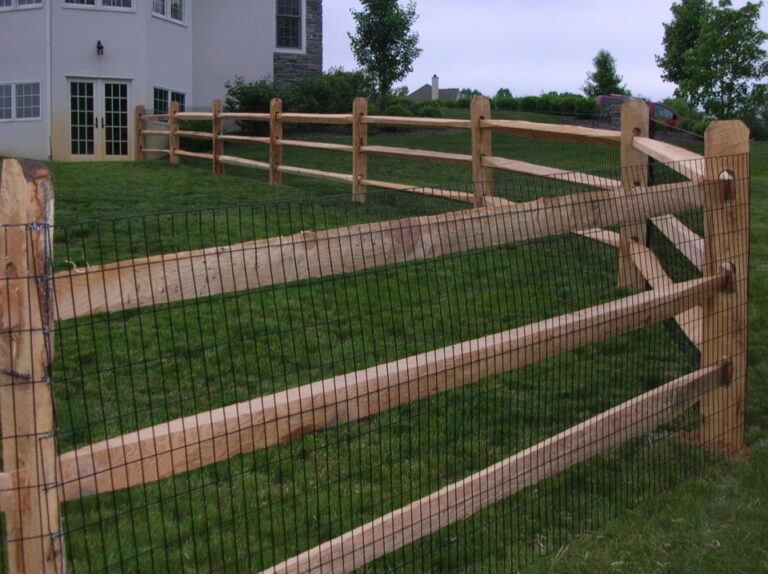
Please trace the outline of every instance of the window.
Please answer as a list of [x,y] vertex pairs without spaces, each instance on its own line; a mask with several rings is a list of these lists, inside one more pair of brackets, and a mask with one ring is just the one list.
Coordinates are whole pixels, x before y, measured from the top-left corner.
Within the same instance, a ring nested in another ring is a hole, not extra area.
[[185,94],[180,92],[171,91],[163,88],[154,87],[153,104],[154,114],[167,114],[169,111],[169,102],[179,102],[179,111],[185,111]]
[[277,28],[276,32],[278,48],[297,49],[303,49],[302,34],[302,6],[303,0],[277,0]]
[[12,95],[13,87],[11,84],[0,84],[0,120],[8,120],[13,119],[13,99]]
[[152,7],[154,15],[169,19],[173,21],[184,22],[184,0],[153,0]]
[[8,8],[9,9],[17,8],[34,7],[38,7],[42,5],[42,0],[0,0],[0,9]]
[[41,117],[40,82],[27,82],[29,83],[0,84],[0,120],[38,119]]
[[65,0],[65,4],[91,6],[99,6],[107,8],[125,8],[129,9],[133,8],[133,0]]

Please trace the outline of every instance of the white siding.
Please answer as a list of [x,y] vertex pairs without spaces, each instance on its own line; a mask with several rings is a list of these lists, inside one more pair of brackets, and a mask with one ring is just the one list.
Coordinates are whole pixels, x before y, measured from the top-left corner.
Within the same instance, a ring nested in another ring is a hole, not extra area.
[[0,83],[27,82],[41,82],[41,118],[37,120],[0,121],[0,155],[36,159],[47,159],[49,155],[48,132],[48,114],[46,97],[47,89],[47,50],[46,46],[47,28],[47,9],[40,8],[5,11],[0,11]]
[[209,107],[214,99],[222,99],[226,96],[225,83],[239,75],[250,81],[272,76],[275,39],[275,0],[231,0],[221,1],[199,0],[195,3],[194,58],[193,107]]

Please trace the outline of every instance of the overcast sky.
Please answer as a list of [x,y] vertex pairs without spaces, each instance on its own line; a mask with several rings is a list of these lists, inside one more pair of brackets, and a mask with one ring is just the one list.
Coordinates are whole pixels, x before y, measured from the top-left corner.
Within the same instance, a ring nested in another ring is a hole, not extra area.
[[[414,63],[414,72],[401,82],[413,90],[430,81],[433,74],[438,74],[442,88],[475,88],[492,97],[500,87],[508,87],[515,96],[534,95],[549,91],[580,92],[595,55],[601,49],[608,49],[616,59],[619,73],[633,93],[657,100],[671,95],[675,87],[662,81],[653,56],[662,52],[663,24],[671,19],[670,0],[417,0],[418,19],[415,26],[420,36],[421,57]],[[350,8],[360,9],[358,0],[325,0],[324,5],[324,64],[326,68],[337,66],[350,70],[357,68],[349,47],[347,32],[354,28]],[[768,8],[761,11],[761,28],[768,29]],[[734,7],[743,6],[747,0],[734,0]]]

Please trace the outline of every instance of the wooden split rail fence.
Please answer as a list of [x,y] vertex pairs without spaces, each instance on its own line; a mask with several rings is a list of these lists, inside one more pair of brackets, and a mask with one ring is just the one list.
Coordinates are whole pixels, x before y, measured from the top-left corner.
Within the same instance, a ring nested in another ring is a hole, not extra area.
[[[8,558],[12,572],[64,572],[60,503],[156,481],[239,455],[293,440],[304,434],[363,418],[672,318],[701,350],[701,368],[581,423],[572,428],[271,568],[270,572],[350,572],[579,463],[662,426],[696,404],[700,405],[699,444],[710,450],[727,454],[739,453],[744,443],[749,165],[748,132],[741,122],[714,122],[707,132],[705,157],[647,139],[647,107],[641,103],[625,104],[622,133],[484,120],[489,110],[482,100],[474,100],[472,122],[451,122],[452,126],[472,129],[478,145],[472,159],[477,183],[491,181],[489,170],[513,166],[491,155],[486,135],[493,129],[621,145],[623,162],[636,167],[609,188],[525,203],[489,202],[490,186],[474,197],[474,209],[312,232],[91,267],[83,271],[50,272],[52,201],[50,173],[42,166],[5,160],[0,191],[0,248],[7,258],[0,276],[0,339],[3,470],[0,474],[0,509],[5,515]],[[51,341],[58,321],[344,273],[575,232],[618,248],[621,284],[641,288],[636,294],[572,313],[156,425],[62,453],[57,450],[52,386],[50,381]],[[702,271],[699,279],[674,283],[642,238],[649,219]],[[282,115],[276,102],[270,115],[272,162],[254,167],[269,168],[274,182],[283,173],[299,173],[279,162],[280,122],[317,120],[317,116]],[[364,101],[357,100],[354,114],[322,118],[356,126],[353,152],[363,157],[381,150],[367,148],[363,126],[401,119],[366,117]],[[670,164],[689,179],[681,184],[650,185],[642,178],[649,156]],[[699,237],[671,214],[703,209],[705,234]],[[366,180],[364,160],[355,162],[355,199],[363,200]],[[182,115],[171,111],[171,159],[180,155],[174,118]],[[242,161],[217,153],[205,156],[216,164]],[[219,121],[236,116],[215,111],[214,130]],[[387,152],[413,158],[412,150]],[[205,119],[208,114],[185,114],[184,118]],[[225,136],[214,133],[214,150]],[[603,181],[587,180],[586,184],[600,188]],[[444,122],[409,120],[446,127]]]

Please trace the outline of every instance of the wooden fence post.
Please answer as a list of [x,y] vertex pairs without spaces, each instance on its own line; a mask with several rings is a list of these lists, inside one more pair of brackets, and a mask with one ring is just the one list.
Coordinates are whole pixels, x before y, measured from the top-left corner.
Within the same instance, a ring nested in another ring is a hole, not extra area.
[[[648,156],[633,147],[633,137],[649,137],[649,109],[645,101],[638,99],[629,99],[621,106],[621,172],[622,186],[626,194],[633,194],[635,189],[648,184]],[[641,290],[645,288],[645,280],[631,258],[631,245],[633,241],[645,246],[647,241],[647,230],[645,221],[635,224],[623,226],[620,230],[620,236],[618,270],[618,287]]]
[[491,119],[491,104],[489,98],[482,96],[474,96],[471,103],[471,112],[472,162],[472,176],[474,195],[474,207],[482,207],[484,203],[484,196],[493,196],[493,168],[483,167],[483,158],[492,155],[492,132],[488,129],[481,128],[481,121]]
[[727,272],[730,276],[729,288],[716,294],[704,307],[703,322],[702,367],[712,365],[725,358],[731,362],[731,383],[711,392],[701,401],[701,442],[711,450],[729,455],[736,455],[744,449],[744,424],[746,389],[748,258],[749,236],[749,188],[750,182],[749,129],[741,121],[718,121],[711,124],[705,135],[705,159],[704,208],[705,252],[704,276],[711,276]]
[[178,151],[180,143],[179,138],[177,134],[179,125],[178,124],[177,114],[179,113],[180,105],[178,101],[173,101],[170,103],[169,116],[169,160],[171,164],[179,164],[180,159],[176,152]]
[[213,165],[213,170],[215,174],[223,174],[223,165],[220,160],[224,150],[224,142],[220,138],[222,134],[222,122],[220,115],[223,110],[223,104],[221,100],[214,100],[212,107],[212,143]]
[[12,486],[12,491],[3,492],[8,560],[11,572],[57,573],[64,571],[59,508],[58,471],[52,385],[50,379],[52,289],[45,276],[49,273],[53,208],[51,174],[42,163],[5,160],[2,167],[0,188],[0,249],[5,261],[0,267],[0,411],[4,484]]
[[352,135],[353,157],[353,201],[361,204],[365,203],[366,198],[367,187],[360,182],[368,177],[368,155],[360,150],[368,144],[368,126],[361,121],[368,113],[368,102],[366,98],[362,97],[358,97],[354,99],[353,108],[353,131]]
[[281,118],[283,103],[281,99],[275,97],[270,104],[270,185],[278,185],[282,184],[282,174],[279,169],[283,162],[283,148],[281,144],[283,137],[283,123]]
[[144,152],[145,144],[143,132],[144,128],[144,121],[143,117],[145,114],[145,107],[142,105],[137,105],[135,112],[135,123],[136,145],[136,150],[135,157],[136,161],[142,161],[145,159]]

